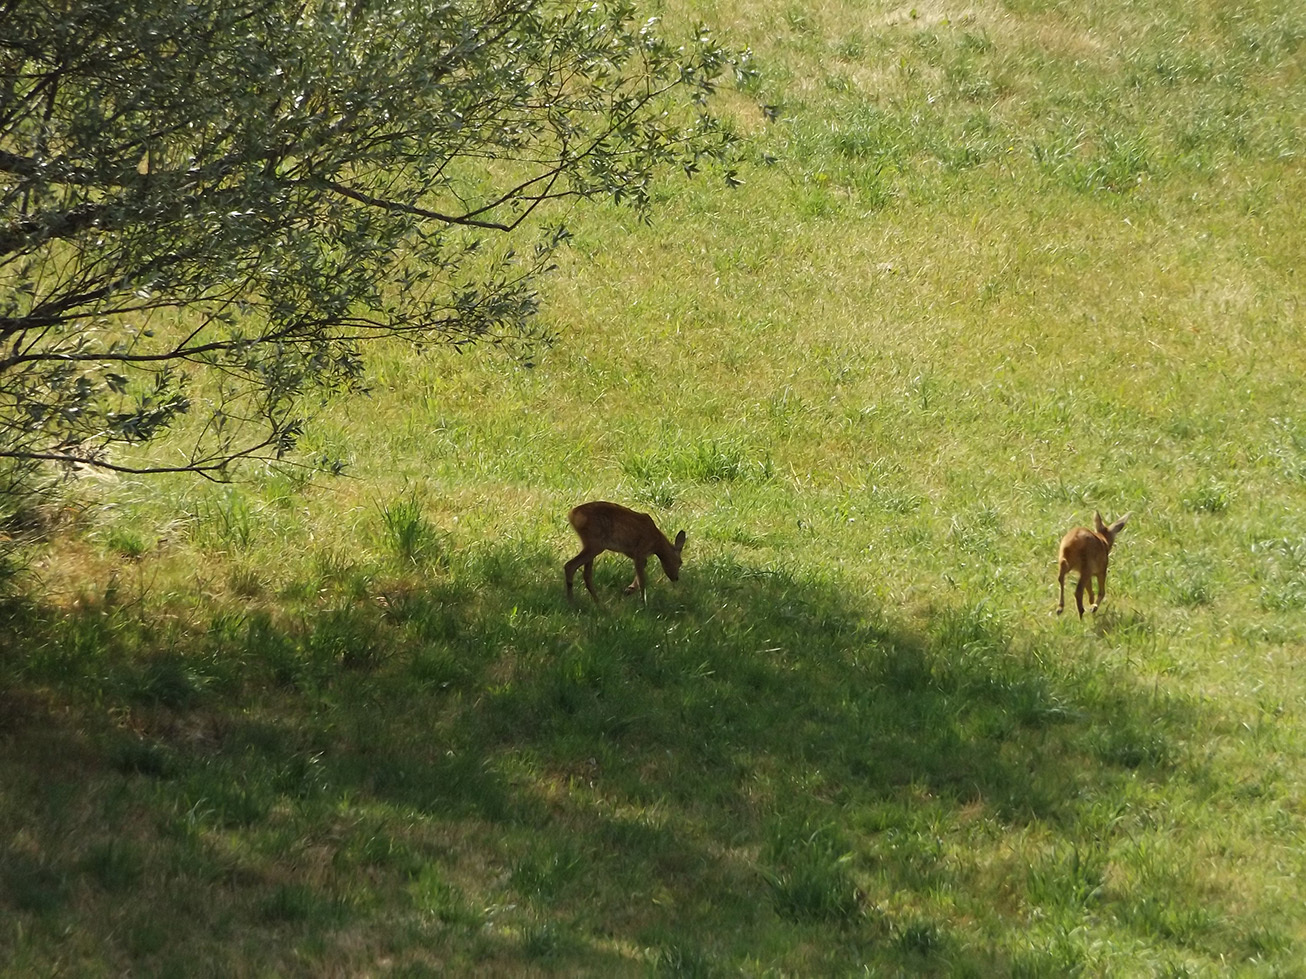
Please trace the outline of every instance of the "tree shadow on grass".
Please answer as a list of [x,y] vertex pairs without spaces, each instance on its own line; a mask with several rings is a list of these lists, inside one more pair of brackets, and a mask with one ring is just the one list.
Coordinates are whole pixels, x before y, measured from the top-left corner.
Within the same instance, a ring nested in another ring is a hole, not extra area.
[[12,959],[41,966],[61,929],[86,935],[85,961],[163,971],[203,954],[216,974],[269,966],[282,972],[357,971],[384,957],[396,972],[711,974],[756,965],[800,972],[844,972],[864,964],[930,970],[1003,968],[1003,953],[961,937],[965,906],[948,913],[929,895],[976,889],[975,901],[996,900],[1021,886],[988,880],[955,855],[978,824],[990,835],[1039,821],[1074,846],[1098,833],[1097,804],[1129,779],[1171,777],[1193,719],[1188,706],[1138,688],[1127,678],[1011,635],[998,608],[976,603],[908,621],[826,581],[720,561],[689,569],[678,587],[654,574],[647,605],[620,595],[629,567],[613,560],[596,573],[605,606],[565,603],[558,555],[508,543],[481,551],[454,575],[293,614],[220,612],[201,625],[106,606],[65,613],[14,603],[5,610],[0,761],[11,791],[0,807],[0,831],[22,843],[0,861],[7,905],[29,923]]

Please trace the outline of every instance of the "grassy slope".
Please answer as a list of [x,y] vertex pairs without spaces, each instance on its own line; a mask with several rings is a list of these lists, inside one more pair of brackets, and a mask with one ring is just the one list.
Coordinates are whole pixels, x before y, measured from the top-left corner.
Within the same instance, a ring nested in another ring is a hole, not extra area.
[[[724,95],[755,139],[744,189],[672,185],[652,227],[610,209],[574,215],[575,247],[549,289],[547,316],[564,338],[533,370],[492,357],[383,351],[372,399],[331,410],[314,438],[352,455],[351,478],[310,484],[267,473],[231,489],[184,483],[115,484],[41,567],[39,599],[9,609],[0,726],[0,899],[10,911],[0,953],[14,971],[213,974],[640,973],[1067,975],[1294,975],[1305,955],[1301,648],[1306,644],[1306,423],[1300,417],[1305,14],[1289,3],[788,6],[717,2],[702,14],[755,52],[759,77]],[[609,557],[597,569],[605,610],[564,606],[560,564],[575,548],[564,511],[590,495],[638,502],[690,535],[684,577],[672,587],[654,570],[648,608],[617,598],[629,567]],[[1052,618],[1056,537],[1093,511],[1135,513],[1115,552],[1108,600],[1094,621]]]

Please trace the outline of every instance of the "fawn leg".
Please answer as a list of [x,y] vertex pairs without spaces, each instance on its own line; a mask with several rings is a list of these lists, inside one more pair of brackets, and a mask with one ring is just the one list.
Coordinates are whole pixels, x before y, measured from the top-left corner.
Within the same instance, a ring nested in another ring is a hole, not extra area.
[[566,594],[569,601],[574,601],[573,590],[573,581],[575,572],[579,566],[583,563],[585,555],[583,552],[575,558],[567,562],[564,568],[566,590]]
[[600,600],[594,588],[592,579],[593,571],[593,556],[583,565],[583,576],[587,589],[596,603]]
[[645,584],[645,568],[646,558],[634,558],[635,577],[631,584],[625,590],[625,594],[631,594],[638,590],[646,603]]
[[1096,612],[1098,607],[1105,597],[1105,591],[1106,573],[1104,571],[1097,576],[1097,592],[1096,599],[1092,605],[1092,611]]
[[592,583],[592,570],[594,558],[602,551],[591,551],[586,547],[577,556],[566,563],[565,568],[566,590],[569,601],[573,599],[573,582],[575,571],[583,566],[583,576],[586,586],[596,602],[598,598]]

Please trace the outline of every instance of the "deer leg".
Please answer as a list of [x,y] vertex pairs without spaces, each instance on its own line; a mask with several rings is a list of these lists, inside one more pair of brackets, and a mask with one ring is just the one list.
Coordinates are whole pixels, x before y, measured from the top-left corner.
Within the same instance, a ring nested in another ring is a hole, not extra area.
[[583,578],[587,589],[596,603],[600,600],[594,587],[592,579],[594,559],[592,556],[583,566]]
[[584,551],[582,554],[571,560],[566,563],[564,569],[566,590],[566,594],[569,601],[574,601],[573,590],[573,581],[575,572],[583,561],[584,555]]
[[1088,578],[1088,574],[1081,574],[1077,582],[1075,595],[1077,608],[1079,616],[1082,619],[1084,612],[1084,594],[1087,584]]
[[634,558],[635,577],[631,584],[625,590],[625,594],[632,594],[637,590],[646,603],[645,584],[645,566],[646,558]]
[[1056,614],[1061,615],[1064,609],[1065,599],[1065,579],[1070,567],[1067,562],[1061,561],[1059,571],[1059,602],[1056,610]]
[[566,589],[568,600],[573,600],[573,581],[576,570],[583,567],[583,578],[587,588],[594,599],[598,600],[592,582],[592,572],[593,562],[597,554],[591,552],[587,549],[583,549],[581,553],[565,564],[565,571]]
[[1106,573],[1104,571],[1097,576],[1097,593],[1096,598],[1092,603],[1092,611],[1095,613],[1105,596],[1105,590]]

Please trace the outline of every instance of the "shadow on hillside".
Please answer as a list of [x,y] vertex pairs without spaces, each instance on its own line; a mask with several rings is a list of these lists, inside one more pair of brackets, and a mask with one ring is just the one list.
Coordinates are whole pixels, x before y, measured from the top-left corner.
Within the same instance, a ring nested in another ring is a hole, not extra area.
[[[998,611],[983,605],[943,610],[923,621],[907,621],[827,584],[725,562],[689,569],[677,587],[653,570],[647,607],[620,595],[630,565],[610,558],[595,575],[606,604],[565,603],[557,556],[501,548],[483,553],[466,578],[368,596],[300,615],[222,614],[200,628],[111,606],[67,614],[16,604],[5,610],[0,763],[15,792],[0,814],[0,831],[33,842],[2,864],[12,911],[70,917],[86,907],[87,844],[66,841],[69,823],[90,821],[104,843],[131,827],[143,847],[200,846],[207,834],[276,830],[334,849],[332,874],[309,870],[291,842],[283,865],[255,873],[206,871],[186,885],[222,893],[175,937],[181,942],[247,890],[271,935],[308,928],[318,915],[276,912],[289,884],[344,905],[352,876],[371,879],[369,902],[426,911],[444,939],[461,934],[469,961],[491,971],[514,956],[546,971],[598,970],[593,935],[626,948],[649,949],[670,972],[735,966],[778,923],[820,947],[826,929],[841,935],[832,968],[875,955],[966,956],[949,942],[947,922],[900,922],[878,908],[887,893],[966,885],[941,854],[937,824],[987,819],[1000,828],[1045,819],[1073,835],[1095,800],[1138,773],[1164,778],[1175,762],[1186,710],[1089,663],[1072,665],[1009,634]],[[95,797],[112,791],[152,808],[162,836],[140,836],[139,813],[105,807]],[[123,962],[158,961],[173,939],[139,952],[114,937],[109,913],[101,937]],[[496,931],[482,909],[516,904],[526,925]],[[238,972],[237,948],[209,949]],[[353,927],[369,934],[383,927],[384,913]],[[433,864],[442,883],[419,886]],[[203,844],[206,864],[226,859]]]

